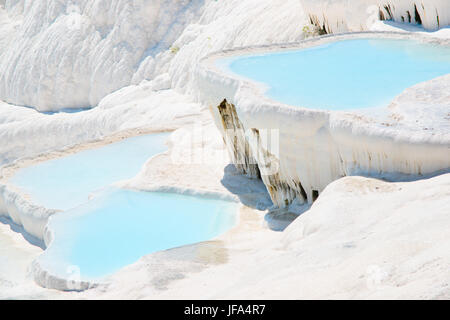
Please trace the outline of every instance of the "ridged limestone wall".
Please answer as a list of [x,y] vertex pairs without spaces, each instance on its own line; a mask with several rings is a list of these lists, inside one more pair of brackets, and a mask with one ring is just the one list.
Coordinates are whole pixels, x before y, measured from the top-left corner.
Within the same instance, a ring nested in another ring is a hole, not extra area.
[[398,22],[402,22],[422,25],[425,29],[434,30],[450,25],[450,1],[446,0],[390,0],[386,0],[381,2],[380,6],[382,14],[382,18],[387,19],[391,19]]
[[398,22],[421,25],[428,30],[435,30],[450,25],[450,1],[446,0],[327,0],[322,1],[310,0],[301,0],[305,13],[309,19],[310,24],[314,26],[318,34],[334,33],[369,30],[372,24],[378,20],[392,20]]

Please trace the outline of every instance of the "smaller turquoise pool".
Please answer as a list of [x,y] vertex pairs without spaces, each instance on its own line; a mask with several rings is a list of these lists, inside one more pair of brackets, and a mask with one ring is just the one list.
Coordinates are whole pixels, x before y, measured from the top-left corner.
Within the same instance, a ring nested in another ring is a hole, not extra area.
[[269,87],[266,95],[275,100],[291,105],[317,109],[338,110],[344,110],[379,107],[387,106],[394,98],[407,88],[424,81],[450,73],[450,48],[438,45],[426,44],[415,41],[407,40],[373,39],[360,39],[339,41],[306,49],[249,56],[241,56],[222,59],[217,62],[219,67],[224,68],[238,75],[263,83]]
[[223,233],[236,224],[238,204],[226,201],[176,194],[152,192],[142,192],[117,189],[113,189],[74,209],[52,216],[48,226],[54,233],[53,242],[38,259],[42,266],[53,273],[68,278],[74,270],[79,270],[82,280],[98,279],[108,275],[136,261],[142,256],[153,252],[209,240]]
[[149,158],[166,150],[165,141],[169,133],[158,133],[132,137],[94,149],[87,150],[74,154],[40,163],[20,170],[11,178],[10,182],[25,192],[29,194],[34,203],[39,204],[48,208],[67,210],[87,201],[89,194],[105,187],[117,181],[131,178],[136,175]]

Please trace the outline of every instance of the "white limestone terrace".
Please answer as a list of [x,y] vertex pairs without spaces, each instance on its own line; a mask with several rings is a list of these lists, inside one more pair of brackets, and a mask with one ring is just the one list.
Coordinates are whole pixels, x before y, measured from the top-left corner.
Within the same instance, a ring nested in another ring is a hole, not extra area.
[[[51,158],[53,152],[77,150],[87,143],[98,141],[106,143],[110,137],[131,136],[147,131],[174,130],[201,120],[204,114],[202,105],[194,100],[191,94],[195,91],[194,71],[198,61],[209,52],[246,45],[292,41],[304,38],[301,25],[306,22],[301,5],[297,0],[275,0],[185,1],[171,0],[161,1],[147,0],[130,2],[122,0],[108,1],[78,1],[74,7],[70,1],[7,1],[0,1],[0,46],[5,49],[0,56],[0,69],[4,70],[0,78],[0,127],[0,215],[10,218],[28,232],[42,240],[46,220],[56,210],[36,206],[8,183],[9,170],[40,157],[42,161]],[[279,22],[274,30],[272,22],[262,13],[277,12]],[[92,109],[70,113],[65,108],[93,106]],[[234,18],[233,24],[228,23],[229,16]]]
[[[448,285],[450,256],[448,233],[448,214],[450,173],[431,178],[413,182],[391,183],[360,177],[345,177],[330,184],[311,208],[292,223],[285,232],[273,232],[261,226],[263,216],[247,208],[241,215],[239,226],[213,241],[156,253],[142,257],[139,261],[113,274],[109,283],[83,292],[65,292],[44,289],[25,276],[23,271],[40,252],[28,244],[13,232],[11,236],[7,226],[0,225],[0,236],[11,237],[15,245],[13,249],[0,248],[8,260],[0,269],[9,271],[0,276],[0,298],[28,299],[32,298],[87,299],[237,299],[313,299],[449,299],[450,293]],[[223,172],[223,168],[208,168],[196,177],[195,172],[200,166],[194,166],[189,173],[189,179],[180,179],[185,167],[181,167],[172,178],[177,185],[183,180],[185,186],[201,184],[211,190],[220,190],[219,174]],[[174,165],[165,166],[164,154],[148,162],[138,178],[141,183],[162,179],[165,172],[173,172]],[[235,188],[255,194],[245,184],[245,178],[236,174]],[[212,153],[215,144],[210,141],[205,146],[197,145],[208,153]],[[208,131],[208,136],[218,136],[217,130]],[[177,145],[181,139],[173,139]]]
[[45,227],[50,216],[58,212],[57,208],[49,208],[33,203],[28,195],[11,184],[8,179],[19,169],[23,167],[83,150],[98,147],[124,138],[152,132],[171,131],[202,119],[201,105],[195,102],[189,97],[167,89],[160,80],[150,82],[144,81],[138,85],[134,85],[123,88],[105,97],[98,106],[92,109],[73,113],[61,112],[50,114],[41,113],[31,108],[20,107],[0,102],[0,217],[5,217],[20,226],[44,246]]
[[[50,1],[0,0],[0,5],[18,4],[7,12],[0,10],[0,47],[23,47],[24,51],[4,50],[0,64],[9,68],[0,87],[17,88],[10,91],[1,90],[2,100],[34,106],[38,111],[94,104],[105,95],[94,109],[77,113],[44,114],[32,109],[0,102],[0,165],[29,157],[31,162],[36,155],[50,156],[47,152],[65,149],[129,130],[130,135],[138,134],[141,128],[155,130],[175,129],[196,121],[203,106],[191,98],[204,78],[194,76],[199,60],[210,52],[244,46],[291,42],[303,39],[302,27],[309,22],[299,0],[259,0],[197,1],[197,5],[205,4],[204,12],[182,10],[185,1],[146,1],[132,3],[155,6],[151,16],[158,20],[158,9],[164,5],[173,10],[176,25],[164,38],[164,26],[142,45],[141,29],[150,30],[148,10],[122,6],[130,1],[116,0],[113,9],[104,10],[112,1],[79,1],[84,4],[78,8],[63,7],[68,1],[58,2],[59,10],[49,5]],[[286,236],[257,228],[257,234],[248,231],[248,225],[223,248],[231,263],[211,263],[210,256],[220,256],[215,249],[195,266],[186,267],[178,260],[161,262],[158,255],[151,255],[116,275],[112,286],[86,291],[88,297],[132,297],[139,298],[178,297],[244,298],[381,297],[448,298],[448,206],[449,174],[418,182],[379,185],[377,180],[354,177],[343,178],[331,184],[307,214],[292,224]],[[383,126],[382,121],[364,122],[356,116],[301,110],[265,100],[263,107],[268,106],[289,124],[306,116],[315,121],[303,121],[304,131],[332,124],[337,126],[328,129],[343,140],[353,133],[374,141],[382,148],[394,147],[397,140],[410,147],[413,140],[425,148],[424,157],[433,157],[425,146],[431,141],[438,145],[448,141],[449,79],[444,77],[411,88],[392,102],[392,126]],[[169,190],[174,187],[222,193],[223,166],[204,167],[201,163],[193,166],[168,163],[166,153],[150,161],[128,186],[139,189],[152,189],[160,184]],[[220,76],[200,65],[199,76],[206,72],[217,78],[211,92],[202,92],[202,99],[214,108],[226,97],[242,110],[253,110],[248,119],[261,110],[250,98],[259,92],[253,86]],[[16,275],[0,274],[0,297],[47,297],[66,294],[41,288],[28,279],[17,287]],[[15,270],[17,263],[8,253],[22,252],[25,257],[20,269],[24,271],[31,261],[29,250],[37,256],[40,252],[23,239],[17,239],[15,246],[2,251],[9,261],[0,270]],[[450,38],[448,27],[429,34],[416,26],[375,21],[370,30],[402,29],[435,37]],[[25,213],[46,219],[45,213],[11,192],[8,203],[0,203],[0,216],[9,214],[4,205],[30,208]],[[264,184],[255,189],[237,174],[231,186],[257,201],[264,197]],[[373,272],[367,265],[380,266],[374,280],[390,286],[371,290],[363,285]],[[25,223],[16,215],[18,224],[28,225],[22,233],[42,235],[45,223]],[[71,29],[65,42],[60,41],[79,17],[95,22],[86,29]],[[117,45],[128,39],[130,52],[122,60],[114,60]],[[51,18],[56,12],[60,15],[53,26],[48,19],[38,31],[31,28],[42,18]],[[75,83],[90,83],[78,89],[78,95],[66,95],[60,88],[70,88]],[[45,63],[30,49],[46,43]],[[159,54],[140,55],[143,46],[151,46],[158,43]],[[77,48],[72,45],[81,39],[86,46],[85,59],[79,59]],[[0,236],[21,238],[7,226],[0,224]],[[140,31],[130,34],[120,30],[128,18],[136,24],[131,29]],[[58,62],[74,58],[75,73],[63,72],[67,64]],[[398,187],[399,192],[383,194],[385,187]],[[416,125],[423,129],[415,136],[407,136]],[[173,135],[175,143],[186,134],[182,130]],[[54,82],[40,81],[50,78],[57,70],[58,80]],[[36,31],[31,39],[26,37],[25,29]],[[10,68],[9,60],[17,61],[17,69]],[[222,90],[229,90],[225,96],[215,97]],[[363,141],[351,146],[359,149],[363,148]],[[323,243],[330,244],[329,250],[323,251]],[[111,36],[96,38],[96,32]],[[347,31],[361,30],[356,24]],[[265,121],[272,118],[273,113],[266,113]],[[79,293],[68,296],[72,298],[84,297]],[[171,17],[164,17],[164,21],[171,25]],[[32,10],[23,11],[26,2]],[[128,13],[121,16],[121,5]],[[82,103],[69,99],[81,97]],[[297,138],[300,130],[291,130]],[[365,241],[367,234],[372,234],[370,241]],[[447,151],[442,159],[450,159]],[[352,9],[356,1],[349,0]],[[280,238],[286,238],[280,248]],[[339,150],[350,150],[342,145]],[[25,95],[16,95],[21,89]],[[311,259],[305,258],[305,249]],[[238,270],[243,276],[235,277]],[[328,179],[329,171],[322,175]],[[206,284],[211,290],[204,290]]]
[[[264,229],[270,233],[270,229],[262,223],[263,212],[272,205],[264,185],[261,181],[247,178],[241,175],[231,165],[219,133],[209,117],[196,124],[187,125],[173,132],[170,137],[168,143],[169,150],[156,155],[148,160],[139,174],[131,179],[115,182],[114,186],[127,189],[166,192],[197,196],[230,201],[250,206],[260,213],[256,219],[260,224],[258,229]],[[7,216],[21,228],[21,232],[44,248],[48,248],[54,242],[54,231],[48,222],[58,210],[50,209],[32,203],[21,190],[15,190],[12,185],[6,184],[3,190],[3,204],[0,196],[0,207]],[[110,276],[100,280],[88,280],[75,277],[69,273],[57,273],[39,260],[35,259],[29,264],[29,272],[35,283],[44,288],[77,292],[95,288],[109,286],[112,280]],[[113,136],[106,140],[81,146],[60,152],[53,152],[44,157],[40,157],[19,162],[14,166],[8,167],[6,172],[8,177],[22,167],[82,150],[101,146],[120,138]],[[289,224],[293,219],[282,221],[277,217],[268,222],[269,226],[274,223]],[[238,229],[242,229],[242,226],[238,226],[211,241],[217,241]],[[216,154],[212,159],[203,159],[199,162],[192,161],[194,156],[207,157]],[[242,211],[251,211],[254,216],[255,211],[240,205]],[[196,128],[204,131],[200,135],[195,133]],[[201,243],[193,247],[203,247],[205,243]],[[242,219],[240,212],[237,220]],[[135,136],[137,131],[131,131]],[[200,126],[193,129],[192,126]],[[165,250],[162,255],[166,254]]]
[[[0,1],[0,46],[5,49],[0,56],[0,68],[6,67],[0,78],[0,166],[6,163],[102,138],[120,131],[137,128],[174,129],[199,114],[200,105],[191,99],[195,91],[193,74],[199,60],[210,52],[242,46],[297,41],[304,38],[302,26],[307,23],[301,4],[296,0],[262,0],[194,1],[186,8],[187,1],[169,0],[165,1],[145,0],[132,2],[123,0],[107,1],[79,1],[74,8],[72,2],[22,1]],[[93,106],[91,110],[73,113],[63,112],[67,107]],[[128,48],[130,54],[120,54],[116,46]],[[276,29],[267,14],[272,18],[275,11],[277,18]],[[75,91],[68,89],[75,84],[84,84]],[[158,48],[141,53],[144,46]],[[64,70],[70,60],[74,70]],[[87,47],[81,52],[76,48],[81,43]],[[44,80],[53,76],[58,79],[52,82]],[[39,111],[54,110],[51,114]],[[105,56],[99,60],[99,51]],[[72,26],[71,20],[80,24]],[[34,47],[44,52],[35,52]],[[233,16],[233,24],[228,22]],[[14,69],[10,61],[17,65]],[[39,29],[32,29],[37,24]],[[25,31],[32,30],[32,35]]]
[[[450,75],[419,84],[407,90],[393,100],[386,110],[386,115],[379,116],[355,112],[317,110],[291,106],[269,99],[264,93],[264,85],[239,77],[218,67],[217,61],[226,57],[299,49],[344,39],[374,38],[413,39],[450,46],[449,40],[411,34],[388,32],[362,32],[316,38],[295,43],[270,46],[259,46],[219,52],[204,58],[198,70],[198,98],[211,109],[217,126],[224,136],[233,161],[244,174],[258,176],[258,168],[275,205],[285,208],[294,203],[312,202],[329,183],[344,176],[360,175],[397,180],[407,180],[446,171],[450,168],[450,128],[449,124],[450,96]],[[270,129],[279,130],[279,155],[270,154],[278,151],[269,149],[268,142],[261,139],[258,134]],[[252,162],[259,167],[253,169]]]

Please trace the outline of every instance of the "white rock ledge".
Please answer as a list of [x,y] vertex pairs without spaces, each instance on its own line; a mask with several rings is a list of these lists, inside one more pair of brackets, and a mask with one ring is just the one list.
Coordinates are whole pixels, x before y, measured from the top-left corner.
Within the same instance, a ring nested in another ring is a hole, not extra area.
[[28,200],[27,197],[18,190],[10,185],[6,184],[0,184],[0,215],[8,218],[18,225],[23,227],[26,232],[44,242],[45,227],[50,216],[62,210],[51,209],[35,204]]
[[[449,46],[450,39],[436,39],[423,35],[389,32],[359,32],[319,37],[294,43],[243,48],[215,53],[204,58],[196,71],[198,99],[210,108],[217,126],[223,135],[232,159],[242,173],[252,176],[261,176],[276,206],[285,207],[297,199],[300,203],[313,201],[329,183],[343,176],[359,175],[412,180],[438,172],[447,172],[450,167],[450,132],[449,127],[450,93],[450,75],[419,84],[407,90],[395,99],[386,109],[386,115],[382,120],[360,112],[326,111],[287,105],[270,99],[264,95],[265,86],[220,69],[216,60],[234,56],[301,49],[341,40],[370,38],[408,39]],[[279,130],[279,146],[278,155],[269,152],[259,133],[269,129]],[[434,129],[425,126],[431,123],[439,124]]]

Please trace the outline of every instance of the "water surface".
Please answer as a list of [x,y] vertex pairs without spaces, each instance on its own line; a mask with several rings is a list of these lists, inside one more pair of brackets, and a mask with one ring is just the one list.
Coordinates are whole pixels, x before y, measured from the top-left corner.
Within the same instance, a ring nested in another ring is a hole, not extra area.
[[217,62],[220,67],[225,68],[238,75],[263,83],[269,87],[266,93],[270,98],[287,104],[318,109],[337,110],[344,110],[387,106],[389,102],[407,88],[424,81],[450,73],[450,48],[438,45],[426,44],[408,40],[372,39],[361,39],[357,40],[345,40],[306,49],[250,56],[241,56],[222,59]]
[[231,228],[236,222],[237,204],[232,202],[170,193],[145,192],[117,189],[112,189],[77,208],[52,216],[48,226],[54,233],[54,241],[39,259],[46,268],[66,278],[77,269],[83,279],[91,279],[100,278],[136,261],[143,255],[158,251],[212,239]]
[[149,158],[166,150],[165,141],[169,133],[158,133],[132,137],[94,149],[86,150],[70,155],[36,164],[19,170],[11,179],[11,183],[30,195],[33,202],[49,208],[67,210],[87,201],[89,194],[120,180],[131,178],[136,175]]

